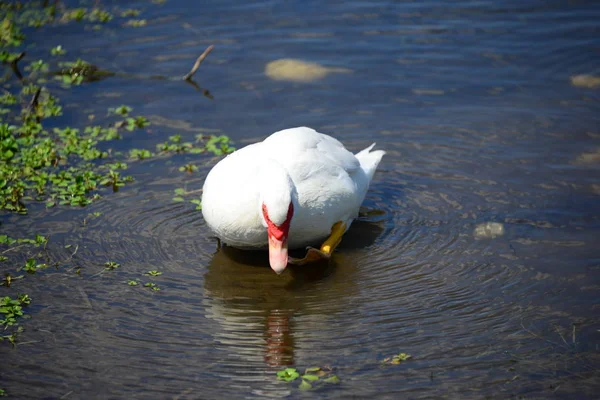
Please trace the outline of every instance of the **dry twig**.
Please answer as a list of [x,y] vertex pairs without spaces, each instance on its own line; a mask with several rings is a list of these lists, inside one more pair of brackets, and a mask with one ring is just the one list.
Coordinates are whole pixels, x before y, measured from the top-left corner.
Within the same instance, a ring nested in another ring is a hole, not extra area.
[[187,81],[189,81],[193,76],[199,67],[200,65],[209,53],[211,52],[214,47],[214,45],[210,45],[197,59],[189,73],[184,76],[183,79]]
[[33,113],[37,110],[39,97],[41,92],[41,88],[38,88],[32,98],[28,107],[28,112],[29,114]]

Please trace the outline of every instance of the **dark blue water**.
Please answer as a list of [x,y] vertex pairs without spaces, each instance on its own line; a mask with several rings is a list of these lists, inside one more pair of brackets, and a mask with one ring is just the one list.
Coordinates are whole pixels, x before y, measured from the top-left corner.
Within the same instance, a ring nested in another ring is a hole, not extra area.
[[[134,132],[109,146],[117,150],[154,146],[176,133],[190,141],[198,133],[226,134],[240,147],[280,129],[304,125],[335,136],[355,152],[374,142],[387,152],[367,196],[361,219],[352,226],[328,269],[297,270],[276,277],[260,255],[219,250],[194,205],[172,202],[174,188],[198,190],[217,157],[183,155],[129,164],[136,182],[82,210],[33,208],[29,216],[3,215],[1,228],[14,235],[52,234],[48,249],[70,267],[81,267],[81,276],[60,269],[48,271],[0,293],[28,292],[33,299],[20,346],[1,345],[0,385],[17,398],[195,398],[302,397],[298,383],[277,382],[275,372],[285,367],[331,366],[342,383],[318,386],[311,395],[330,398],[595,398],[599,390],[600,206],[600,87],[575,86],[570,78],[580,75],[600,76],[600,7],[593,2],[573,1],[267,2],[170,0],[160,6],[146,1],[128,1],[126,7],[140,9],[148,25],[134,30],[116,18],[97,32],[84,24],[54,25],[27,32],[36,45],[28,50],[28,57],[45,56],[48,48],[62,44],[73,58],[80,57],[118,75],[60,93],[66,113],[54,123],[84,126],[90,113],[101,123],[108,108],[127,103],[153,123],[147,130]],[[272,79],[264,73],[267,63],[284,58],[299,59],[333,69],[320,80],[299,82]],[[214,99],[176,79],[188,72],[197,56],[211,43],[216,46],[194,77],[201,88],[209,90]],[[162,271],[159,293],[125,285],[151,268]],[[381,364],[384,359],[404,351],[413,358],[399,365]],[[117,272],[99,274],[108,258],[123,264]],[[177,171],[187,161],[200,166],[192,175]],[[91,212],[103,212],[100,217],[81,222]],[[122,2],[104,2],[105,7],[124,7]]]

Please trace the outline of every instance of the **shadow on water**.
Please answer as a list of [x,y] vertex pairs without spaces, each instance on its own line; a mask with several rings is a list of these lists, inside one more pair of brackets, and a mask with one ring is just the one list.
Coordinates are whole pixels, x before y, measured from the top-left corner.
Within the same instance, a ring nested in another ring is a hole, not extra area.
[[[268,266],[268,258],[265,251],[245,251],[222,245],[214,254],[208,266],[204,281],[208,314],[222,325],[221,342],[228,346],[235,346],[252,357],[256,357],[254,344],[259,342],[264,362],[268,367],[278,367],[294,365],[295,361],[297,330],[318,329],[320,325],[325,323],[329,314],[344,307],[359,289],[357,278],[359,266],[349,257],[341,257],[344,248],[365,248],[373,244],[384,230],[379,224],[362,221],[356,221],[344,237],[344,245],[332,258],[329,263],[319,263],[303,266],[288,266],[288,270],[281,276],[276,275]],[[302,328],[296,327],[296,319],[300,316],[311,321],[311,325],[303,324]]]

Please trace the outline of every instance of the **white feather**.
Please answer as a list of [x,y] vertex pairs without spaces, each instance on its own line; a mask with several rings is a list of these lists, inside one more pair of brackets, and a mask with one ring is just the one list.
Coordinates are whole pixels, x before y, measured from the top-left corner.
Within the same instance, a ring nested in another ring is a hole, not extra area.
[[204,218],[208,225],[223,242],[236,247],[266,247],[267,235],[261,209],[263,202],[268,206],[270,219],[277,224],[284,220],[290,201],[295,205],[288,240],[289,248],[298,248],[317,243],[329,236],[333,223],[344,221],[348,227],[357,216],[376,168],[385,152],[380,150],[371,152],[374,144],[353,156],[338,140],[305,127],[277,131],[262,142],[247,146],[224,158],[209,173],[203,187],[202,209]]

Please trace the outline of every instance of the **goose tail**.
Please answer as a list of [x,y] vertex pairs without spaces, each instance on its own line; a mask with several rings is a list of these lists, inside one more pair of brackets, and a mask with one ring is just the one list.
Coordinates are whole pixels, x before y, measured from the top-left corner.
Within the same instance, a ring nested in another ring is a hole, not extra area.
[[382,158],[385,154],[385,151],[379,150],[371,151],[375,145],[375,143],[359,152],[354,155],[359,161],[361,167],[367,176],[368,178],[369,185],[377,168]]

